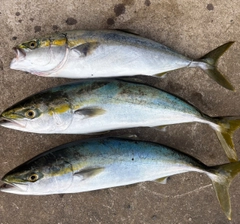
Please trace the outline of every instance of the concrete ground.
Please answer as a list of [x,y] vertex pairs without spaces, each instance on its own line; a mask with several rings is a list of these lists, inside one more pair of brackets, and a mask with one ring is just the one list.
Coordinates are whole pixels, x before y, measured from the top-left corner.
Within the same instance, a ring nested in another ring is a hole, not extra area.
[[[1,0],[0,7],[0,112],[16,102],[31,94],[46,88],[71,81],[66,79],[36,77],[26,73],[9,69],[9,64],[14,55],[12,47],[21,42],[58,31],[78,29],[131,29],[143,36],[160,42],[192,58],[198,58],[220,45],[229,41],[237,41],[220,60],[219,66],[236,88],[236,92],[228,91],[209,79],[207,75],[199,69],[183,69],[171,72],[163,79],[151,78],[143,78],[144,81],[182,97],[210,116],[240,116],[240,81],[239,70],[240,46],[239,42],[240,30],[240,6],[237,0],[226,1],[222,0],[203,1],[176,0],[134,0],[110,1],[88,0],[76,1],[72,0],[64,1],[57,0],[53,1]],[[75,223],[162,223],[168,224],[179,223],[240,223],[240,217],[239,203],[240,197],[240,176],[235,178],[230,189],[232,209],[232,221],[227,221],[218,203],[210,181],[207,176],[195,173],[187,173],[171,177],[167,185],[163,185],[151,182],[85,193],[63,195],[41,196],[22,196],[0,193],[0,224],[25,223],[54,223],[58,224]],[[167,127],[166,132],[158,131],[146,128],[118,131],[118,134],[137,133],[141,139],[150,140],[168,145],[192,155],[208,165],[215,165],[224,163],[228,161],[213,131],[206,125],[194,123]],[[20,132],[0,127],[0,177],[11,169],[43,151],[64,143],[85,137],[76,135],[42,135]],[[240,157],[240,130],[233,135],[235,144]]]

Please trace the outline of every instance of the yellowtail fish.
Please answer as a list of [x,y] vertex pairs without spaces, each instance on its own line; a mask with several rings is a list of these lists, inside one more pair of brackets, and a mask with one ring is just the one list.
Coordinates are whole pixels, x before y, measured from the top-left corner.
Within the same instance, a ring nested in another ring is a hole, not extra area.
[[222,86],[230,90],[234,90],[234,88],[228,80],[217,70],[216,65],[219,58],[234,42],[230,42],[223,45],[210,52],[198,60],[194,60],[178,53],[167,47],[154,41],[132,34],[116,30],[73,30],[51,35],[41,38],[31,40],[18,45],[14,49],[17,57],[13,59],[10,66],[13,69],[26,71],[36,75],[51,77],[79,78],[133,76],[138,74],[153,76],[158,75],[160,76],[167,72],[178,69],[188,67],[198,67],[204,70],[208,75]]
[[240,125],[240,120],[236,118],[212,118],[199,112],[196,108],[179,98],[156,88],[143,84],[131,82],[124,80],[109,79],[95,80],[91,79],[52,88],[33,95],[25,99],[5,110],[0,116],[0,125],[5,127],[28,132],[41,133],[84,134],[102,132],[111,130],[138,127],[152,127],[193,122],[198,122],[208,124],[216,133],[230,161],[237,161],[237,156],[232,139],[232,134]]
[[24,195],[40,195],[59,194],[83,192],[138,183],[146,181],[157,181],[161,183],[166,183],[166,179],[170,176],[187,172],[196,172],[206,174],[211,180],[219,202],[227,218],[231,220],[231,208],[229,194],[229,187],[232,180],[240,171],[240,162],[236,162],[217,166],[209,167],[192,157],[168,147],[154,143],[110,138],[111,139],[99,139],[80,141],[64,145],[54,148],[39,155],[19,166],[8,173],[1,180],[5,183],[0,187],[0,191],[10,193]]

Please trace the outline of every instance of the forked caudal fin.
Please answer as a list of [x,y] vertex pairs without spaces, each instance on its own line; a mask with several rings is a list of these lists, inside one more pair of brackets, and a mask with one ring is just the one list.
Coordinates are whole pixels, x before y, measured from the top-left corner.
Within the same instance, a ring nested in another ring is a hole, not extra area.
[[229,187],[231,183],[231,182],[234,178],[240,171],[240,162],[233,162],[235,163],[231,163],[217,166],[213,167],[210,167],[211,171],[211,173],[213,173],[217,176],[207,175],[211,178],[213,186],[215,190],[217,198],[220,204],[222,209],[229,220],[231,220],[231,206],[229,194]]
[[233,135],[234,131],[238,129],[240,126],[240,118],[228,117],[230,118],[222,118],[218,119],[216,123],[218,124],[220,128],[217,130],[215,130],[218,138],[221,143],[230,162],[233,162],[238,161],[237,153],[236,152],[233,141]]
[[[200,60],[192,62],[194,66],[195,62],[199,65],[197,66],[200,67],[207,73],[209,77],[216,81],[217,83],[226,88],[230,90],[234,90],[234,88],[230,82],[224,76],[224,75],[219,72],[216,66],[218,60],[223,54],[234,42],[229,42],[227,43],[222,45],[203,56]],[[204,62],[204,64],[198,63],[199,62]]]

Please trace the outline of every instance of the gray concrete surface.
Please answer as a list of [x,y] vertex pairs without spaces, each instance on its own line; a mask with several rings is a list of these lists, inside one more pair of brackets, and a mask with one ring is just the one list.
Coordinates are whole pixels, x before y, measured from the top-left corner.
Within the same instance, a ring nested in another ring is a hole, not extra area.
[[[144,36],[160,42],[190,57],[197,58],[225,42],[232,41],[237,41],[220,60],[219,66],[229,78],[236,88],[236,93],[224,89],[211,80],[200,69],[183,69],[169,73],[164,79],[144,78],[144,81],[182,97],[210,116],[240,116],[240,110],[240,67],[239,63],[240,53],[239,37],[240,33],[240,6],[237,0],[226,1],[222,0],[203,1],[175,0],[132,0],[112,1],[88,0],[76,1],[72,0],[64,1],[57,0],[53,1],[1,0],[0,7],[0,112],[9,106],[27,96],[43,89],[71,81],[66,79],[52,79],[34,76],[26,73],[9,69],[9,64],[14,55],[12,48],[17,43],[57,31],[77,29],[131,29]],[[58,224],[73,223],[163,223],[168,224],[177,223],[181,224],[186,223],[240,223],[239,201],[240,197],[240,175],[233,181],[230,191],[232,207],[232,221],[227,221],[218,203],[210,181],[206,176],[195,173],[188,173],[171,177],[167,185],[149,182],[135,185],[79,194],[44,196],[22,196],[0,193],[0,224],[25,223],[54,223]],[[169,126],[165,132],[145,128],[117,131],[119,135],[127,133],[138,133],[141,138],[169,145],[194,156],[209,166],[224,163],[228,161],[214,133],[207,125],[196,124]],[[20,132],[0,127],[0,177],[11,169],[41,152],[61,144],[88,136],[68,135],[40,135]],[[240,130],[233,135],[235,144],[240,157]]]

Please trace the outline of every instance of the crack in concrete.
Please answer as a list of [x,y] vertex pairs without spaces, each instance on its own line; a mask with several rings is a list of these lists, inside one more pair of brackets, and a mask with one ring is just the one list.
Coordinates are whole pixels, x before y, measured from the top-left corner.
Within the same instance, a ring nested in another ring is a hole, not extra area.
[[199,192],[213,185],[211,184],[207,184],[209,185],[202,186],[191,191],[181,194],[173,195],[174,196],[162,194],[154,191],[152,191],[146,188],[145,186],[141,185],[139,187],[144,190],[147,191],[147,192],[152,194],[155,195],[165,198],[179,198],[183,197],[187,195],[189,195],[196,192]]

